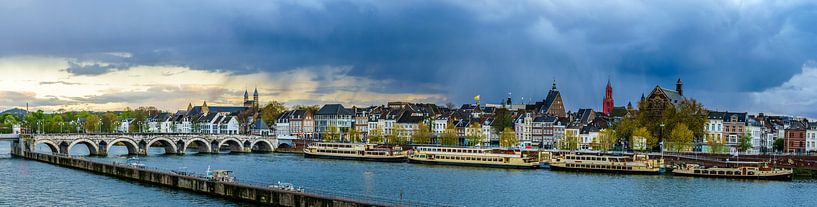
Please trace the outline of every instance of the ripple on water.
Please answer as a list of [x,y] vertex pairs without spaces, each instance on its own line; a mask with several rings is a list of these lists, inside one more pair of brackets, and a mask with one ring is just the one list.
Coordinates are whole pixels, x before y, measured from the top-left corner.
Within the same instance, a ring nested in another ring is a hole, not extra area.
[[[262,183],[287,182],[309,188],[393,198],[398,199],[402,193],[404,199],[474,206],[654,206],[658,205],[679,206],[816,206],[817,184],[814,180],[797,180],[793,182],[727,180],[663,176],[618,175],[556,172],[544,170],[519,170],[423,165],[404,163],[378,163],[340,160],[308,159],[292,154],[259,154],[221,155],[147,156],[143,161],[147,166],[169,169],[181,169],[202,174],[210,165],[213,169],[232,169],[238,179]],[[0,201],[13,201],[12,206],[36,204],[50,206],[57,204],[63,205],[142,206],[214,206],[235,205],[226,201],[184,192],[144,185],[19,159],[0,159],[0,183],[15,183],[11,185],[0,185]],[[123,162],[127,156],[89,157],[88,159]]]

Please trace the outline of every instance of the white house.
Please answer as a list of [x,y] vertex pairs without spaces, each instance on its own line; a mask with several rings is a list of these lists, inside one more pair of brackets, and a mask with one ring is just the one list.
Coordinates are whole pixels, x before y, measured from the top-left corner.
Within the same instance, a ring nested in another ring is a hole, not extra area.
[[120,121],[120,123],[116,130],[117,132],[122,133],[129,133],[129,127],[133,120],[132,118],[128,118]]
[[806,132],[806,152],[812,152],[817,151],[817,124],[811,123],[810,123],[808,128]]

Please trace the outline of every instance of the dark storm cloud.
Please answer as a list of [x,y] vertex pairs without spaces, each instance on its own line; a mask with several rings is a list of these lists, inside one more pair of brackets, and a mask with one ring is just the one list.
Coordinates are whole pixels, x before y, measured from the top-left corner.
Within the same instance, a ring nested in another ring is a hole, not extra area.
[[4,4],[0,7],[0,23],[8,32],[0,33],[0,55],[51,55],[77,58],[81,63],[83,55],[111,52],[128,52],[133,57],[97,61],[114,65],[84,64],[80,67],[70,67],[68,71],[78,75],[93,75],[133,65],[181,65],[203,70],[216,70],[244,74],[260,71],[281,71],[299,67],[324,65],[351,66],[349,74],[379,80],[394,80],[391,84],[370,89],[377,92],[441,92],[462,103],[478,93],[488,102],[500,101],[511,91],[515,99],[542,99],[555,78],[569,108],[586,107],[599,108],[606,79],[612,78],[618,106],[634,100],[657,84],[671,88],[678,77],[684,80],[687,94],[702,100],[704,104],[737,110],[766,110],[755,105],[733,100],[780,85],[801,71],[801,65],[817,56],[817,6],[810,2],[668,1],[328,1],[207,1],[91,1],[69,2],[35,1]]

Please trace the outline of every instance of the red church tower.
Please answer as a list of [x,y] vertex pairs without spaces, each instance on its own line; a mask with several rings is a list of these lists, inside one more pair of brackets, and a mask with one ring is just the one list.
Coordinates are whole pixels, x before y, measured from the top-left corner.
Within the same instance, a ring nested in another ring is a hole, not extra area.
[[610,115],[614,106],[614,101],[612,97],[612,88],[609,78],[608,81],[606,88],[605,97],[603,101],[603,113],[607,115]]

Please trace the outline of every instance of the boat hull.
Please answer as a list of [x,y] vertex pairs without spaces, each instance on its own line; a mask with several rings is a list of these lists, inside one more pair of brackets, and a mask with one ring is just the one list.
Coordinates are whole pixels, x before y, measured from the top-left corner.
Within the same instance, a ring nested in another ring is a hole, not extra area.
[[316,158],[327,159],[350,160],[367,161],[384,162],[405,162],[407,159],[407,157],[368,157],[346,156],[330,155],[318,154],[314,154],[306,152],[305,151],[304,156],[307,158]]
[[598,169],[575,168],[570,168],[556,165],[549,165],[549,169],[557,171],[576,172],[581,172],[600,173],[623,174],[629,174],[652,175],[660,175],[661,171],[660,170],[654,171],[642,171],[624,170],[620,170]]
[[459,166],[476,167],[502,168],[511,169],[534,169],[539,168],[539,165],[509,165],[499,164],[477,163],[451,162],[424,160],[410,159],[407,161],[410,163],[420,164],[439,165]]
[[793,175],[791,174],[769,175],[765,176],[747,175],[718,175],[704,174],[700,174],[681,172],[675,172],[671,173],[675,176],[693,177],[716,178],[729,179],[733,179],[756,180],[772,180],[791,181]]

